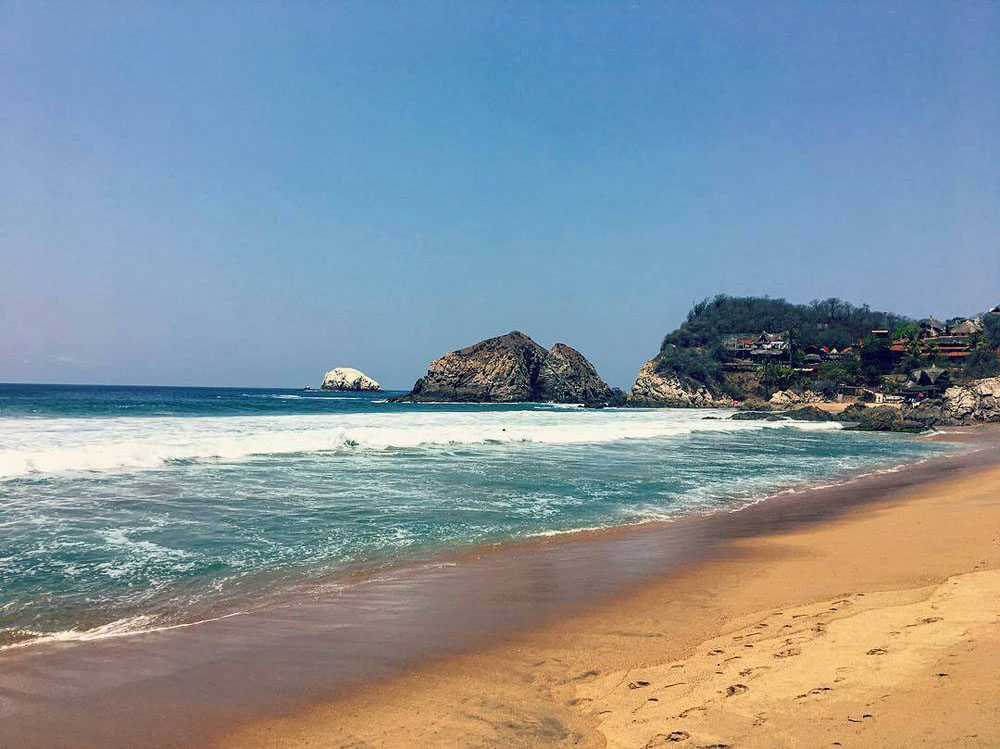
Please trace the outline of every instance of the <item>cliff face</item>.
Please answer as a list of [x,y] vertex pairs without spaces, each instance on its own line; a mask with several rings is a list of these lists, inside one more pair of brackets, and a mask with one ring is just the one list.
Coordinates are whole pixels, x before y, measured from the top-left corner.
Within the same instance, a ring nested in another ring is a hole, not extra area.
[[664,373],[657,370],[657,358],[646,363],[639,372],[628,400],[629,405],[640,406],[681,407],[732,407],[736,404],[731,398],[713,395],[706,387],[685,386],[676,374],[668,372]]
[[523,333],[515,331],[444,355],[431,364],[426,375],[418,380],[410,393],[397,399],[401,401],[518,402],[545,402],[582,403],[590,405],[614,405],[624,400],[623,394],[610,388],[598,375],[588,360],[569,346],[558,344],[548,351]]
[[346,367],[339,367],[329,371],[325,374],[321,389],[326,390],[359,391],[381,391],[380,384],[357,369]]
[[569,402],[591,404],[612,404],[621,399],[621,394],[617,393],[600,378],[592,364],[576,350],[562,343],[556,343],[547,354],[542,366],[538,383],[540,401]]

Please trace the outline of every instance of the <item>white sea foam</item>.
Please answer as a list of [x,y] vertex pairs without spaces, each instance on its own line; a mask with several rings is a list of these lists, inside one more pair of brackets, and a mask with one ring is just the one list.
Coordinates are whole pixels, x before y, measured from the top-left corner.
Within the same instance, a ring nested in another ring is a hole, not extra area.
[[464,446],[511,443],[535,443],[553,445],[591,444],[681,436],[695,432],[740,432],[789,427],[807,431],[841,428],[834,422],[794,422],[730,421],[724,411],[661,410],[608,412],[562,409],[514,411],[430,411],[417,409],[407,412],[236,417],[199,417],[0,419],[0,479],[71,472],[113,472],[162,467],[173,462],[204,461],[240,461],[256,456],[358,450],[379,450],[437,445]]
[[152,633],[192,627],[243,615],[242,610],[213,617],[182,623],[159,625],[157,616],[139,615],[120,619],[89,629],[70,629],[53,632],[37,632],[21,630],[30,637],[0,647],[0,651],[16,649],[48,643],[59,642],[90,641]]

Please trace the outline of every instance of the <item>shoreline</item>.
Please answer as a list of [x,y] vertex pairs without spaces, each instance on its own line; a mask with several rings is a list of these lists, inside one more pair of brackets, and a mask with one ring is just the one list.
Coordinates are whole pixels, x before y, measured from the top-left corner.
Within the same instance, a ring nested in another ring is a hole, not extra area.
[[[149,632],[97,641],[50,643],[43,649],[28,648],[0,653],[6,667],[0,679],[0,697],[0,717],[18,745],[65,745],[67,733],[53,731],[38,714],[57,715],[77,746],[126,741],[140,745],[204,744],[209,736],[222,737],[239,725],[259,726],[277,715],[290,714],[366,692],[366,684],[403,679],[442,659],[461,659],[505,640],[598,610],[624,595],[732,557],[736,545],[765,533],[787,533],[899,495],[915,487],[972,474],[997,460],[995,443],[991,448],[932,460],[830,487],[775,496],[734,511],[658,523],[537,538],[459,552],[453,566],[425,561],[379,581],[380,585],[360,585],[314,601],[172,631]],[[158,719],[162,703],[178,706],[168,726]],[[950,438],[978,442],[991,432],[988,428]],[[52,685],[50,673],[60,673],[67,683]],[[144,693],[135,692],[136,673],[141,675]],[[406,615],[406,627],[392,618]]]
[[[302,708],[283,717],[252,721],[222,738],[221,746],[496,746],[602,746],[615,747],[694,746],[871,746],[933,744],[976,746],[1000,742],[1000,712],[995,675],[1000,664],[1000,469],[1000,428],[987,426],[938,435],[937,439],[984,442],[978,461],[925,482],[912,475],[874,496],[808,521],[791,513],[780,526],[727,539],[726,551],[621,592],[590,608],[467,654],[429,661],[384,682],[363,685],[339,699]],[[845,565],[830,571],[822,555]]]
[[[644,519],[629,523],[536,532],[489,542],[480,542],[454,547],[431,548],[407,558],[378,562],[359,562],[305,581],[285,590],[270,590],[263,602],[248,598],[251,605],[244,609],[221,609],[201,618],[168,622],[151,626],[131,628],[121,620],[110,622],[88,629],[60,631],[0,644],[0,658],[7,651],[25,648],[41,648],[62,643],[82,643],[139,636],[198,626],[234,617],[250,616],[269,608],[289,605],[316,592],[378,582],[379,578],[429,567],[464,563],[487,554],[514,554],[520,550],[542,545],[610,538],[620,534],[639,533],[666,525],[698,521],[715,516],[743,512],[758,505],[774,502],[784,497],[847,487],[870,478],[910,469],[930,462],[959,457],[962,452],[949,455],[939,455],[887,467],[867,469],[860,473],[829,477],[819,484],[805,483],[787,486],[755,498],[744,498],[732,507],[695,512],[684,512],[673,517]],[[912,436],[929,441],[976,442],[960,438],[958,431],[931,432]],[[146,616],[140,614],[131,618],[142,619]]]

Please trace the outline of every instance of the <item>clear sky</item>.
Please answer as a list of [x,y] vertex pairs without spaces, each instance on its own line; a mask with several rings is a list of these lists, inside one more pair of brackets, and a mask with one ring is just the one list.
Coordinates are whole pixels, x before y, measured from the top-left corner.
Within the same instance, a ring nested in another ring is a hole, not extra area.
[[835,296],[917,316],[972,314],[1000,301],[1000,2],[979,2],[393,3],[282,2],[0,2],[0,381],[292,386],[314,385],[334,365],[357,366],[390,387],[407,388],[441,352],[520,328],[546,346],[560,340],[581,349],[613,385],[626,386],[695,300],[720,292],[780,296],[796,301]]

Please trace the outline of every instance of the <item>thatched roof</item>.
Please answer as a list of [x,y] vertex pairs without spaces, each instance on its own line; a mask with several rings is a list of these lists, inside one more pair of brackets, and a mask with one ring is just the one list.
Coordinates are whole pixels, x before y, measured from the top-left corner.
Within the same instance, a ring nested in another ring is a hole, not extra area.
[[982,330],[982,326],[977,320],[967,319],[950,327],[949,332],[954,335],[971,335]]
[[935,366],[912,370],[910,374],[910,384],[915,386],[926,385],[936,386],[950,381],[950,376],[947,369]]

